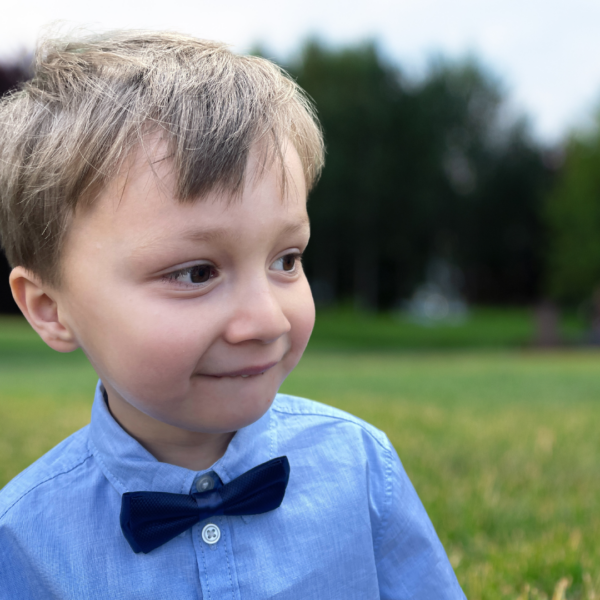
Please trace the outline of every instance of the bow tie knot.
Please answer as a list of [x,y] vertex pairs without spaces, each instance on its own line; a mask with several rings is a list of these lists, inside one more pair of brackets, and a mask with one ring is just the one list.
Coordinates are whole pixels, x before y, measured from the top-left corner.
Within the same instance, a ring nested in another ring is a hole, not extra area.
[[120,519],[122,531],[134,552],[148,553],[185,531],[203,519],[221,515],[235,516],[261,514],[278,508],[282,503],[289,477],[290,469],[287,457],[283,456],[257,466],[228,483],[213,490],[186,495],[161,492],[128,492],[123,494]]

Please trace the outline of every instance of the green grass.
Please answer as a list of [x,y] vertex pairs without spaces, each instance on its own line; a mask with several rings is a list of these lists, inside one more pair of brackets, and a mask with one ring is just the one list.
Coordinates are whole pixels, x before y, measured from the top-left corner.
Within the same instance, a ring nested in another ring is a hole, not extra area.
[[[375,314],[355,311],[350,308],[337,308],[320,311],[309,347],[315,350],[422,350],[527,347],[531,346],[536,334],[533,310],[515,308],[511,309],[475,308],[464,322],[459,324],[445,324],[429,327],[417,323],[400,313]],[[584,338],[585,327],[581,318],[569,313],[560,320],[560,333],[566,343],[575,344]]]
[[[319,350],[323,333],[317,328],[315,343],[286,382],[282,390],[316,399],[352,412],[384,430],[392,440],[446,548],[467,596],[472,600],[566,598],[570,600],[600,598],[600,432],[600,354],[592,351],[543,352],[473,348],[451,352],[395,352],[365,325],[362,332],[379,351],[361,351],[357,341],[353,351]],[[19,320],[0,320],[0,487],[51,446],[88,421],[95,376],[81,354],[60,356],[46,349]],[[342,331],[348,326],[331,318],[329,326]],[[559,590],[567,585],[565,597]]]

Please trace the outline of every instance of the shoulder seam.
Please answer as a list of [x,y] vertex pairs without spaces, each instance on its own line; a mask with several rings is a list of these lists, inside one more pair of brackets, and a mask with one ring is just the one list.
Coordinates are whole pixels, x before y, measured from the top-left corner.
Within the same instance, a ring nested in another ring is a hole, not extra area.
[[0,521],[6,516],[8,512],[20,502],[26,496],[38,487],[62,475],[69,473],[84,464],[88,459],[92,458],[93,454],[88,454],[85,458],[75,465],[68,470],[64,470],[57,473],[51,477],[45,479],[29,489],[17,498],[0,516]]
[[[387,451],[388,449],[384,442],[383,442],[372,432],[365,426],[366,424],[362,422],[357,418],[351,418],[340,415],[336,415],[321,413],[314,411],[303,412],[298,411],[286,410],[279,407],[273,407],[272,410],[280,413],[297,416],[301,415],[306,416],[313,416],[326,417],[332,419],[350,423],[358,427],[368,434],[381,448]],[[382,436],[386,437],[384,432],[381,432]]]

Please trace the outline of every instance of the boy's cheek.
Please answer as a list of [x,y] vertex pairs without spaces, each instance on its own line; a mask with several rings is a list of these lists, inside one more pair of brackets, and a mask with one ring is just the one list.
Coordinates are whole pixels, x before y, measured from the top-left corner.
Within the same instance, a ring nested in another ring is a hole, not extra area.
[[118,321],[108,326],[105,331],[86,336],[87,345],[84,341],[84,350],[101,378],[110,378],[115,386],[129,389],[130,393],[145,395],[159,392],[176,392],[178,388],[187,385],[199,358],[205,350],[202,338],[193,334],[189,327],[185,332],[178,331],[169,323],[153,323],[151,319],[134,322]]
[[316,311],[314,301],[310,287],[307,280],[305,280],[305,292],[302,304],[303,310],[303,323],[305,334],[308,340],[312,332],[315,323]]
[[301,302],[299,302],[294,315],[294,321],[292,325],[293,345],[298,353],[298,360],[299,360],[307,345],[314,327],[315,321],[315,308],[313,299],[307,282],[306,286],[307,288]]

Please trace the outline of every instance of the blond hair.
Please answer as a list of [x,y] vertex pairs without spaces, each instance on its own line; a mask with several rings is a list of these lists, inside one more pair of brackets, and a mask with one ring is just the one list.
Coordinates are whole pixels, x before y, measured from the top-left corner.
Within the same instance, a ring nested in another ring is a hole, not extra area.
[[242,188],[249,149],[258,142],[281,160],[285,139],[289,139],[301,158],[308,190],[315,184],[323,164],[323,140],[313,106],[305,94],[285,72],[264,58],[235,55],[222,44],[171,33],[122,31],[76,39],[46,40],[39,44],[34,60],[34,78],[18,91],[0,101],[0,238],[10,265],[22,265],[50,284],[60,284],[60,253],[71,216],[78,207],[92,204],[99,191],[116,175],[125,160],[147,135],[158,132],[166,140],[176,179],[176,197],[180,202],[193,201],[215,189],[233,196]]

